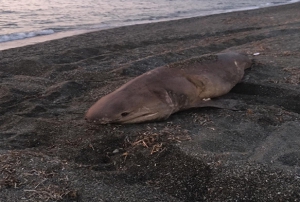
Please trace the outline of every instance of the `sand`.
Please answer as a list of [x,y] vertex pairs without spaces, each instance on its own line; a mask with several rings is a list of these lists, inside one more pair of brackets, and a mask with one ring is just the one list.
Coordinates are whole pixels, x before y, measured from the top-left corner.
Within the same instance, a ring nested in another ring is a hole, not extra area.
[[[165,22],[124,27],[100,31],[13,49],[0,51],[0,201],[182,201],[298,201],[300,197],[300,57],[300,2],[296,4]],[[256,61],[253,67],[247,71],[242,82],[223,98],[235,99],[242,103],[237,111],[209,108],[193,109],[174,114],[167,121],[128,125],[95,125],[87,123],[83,118],[85,111],[102,96],[111,92],[132,78],[157,67],[177,61],[209,53],[216,53],[227,50],[244,52]]]

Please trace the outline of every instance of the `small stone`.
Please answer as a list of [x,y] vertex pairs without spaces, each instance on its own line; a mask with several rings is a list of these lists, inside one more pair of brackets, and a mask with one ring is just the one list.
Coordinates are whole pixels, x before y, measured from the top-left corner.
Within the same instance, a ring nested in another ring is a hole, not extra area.
[[111,153],[115,154],[119,153],[119,149],[116,149]]

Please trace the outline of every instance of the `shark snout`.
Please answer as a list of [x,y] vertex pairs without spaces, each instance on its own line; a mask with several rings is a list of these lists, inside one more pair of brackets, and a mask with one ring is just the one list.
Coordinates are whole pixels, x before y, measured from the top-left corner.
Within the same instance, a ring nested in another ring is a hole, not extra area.
[[85,115],[85,120],[89,121],[87,122],[91,122],[105,124],[109,122],[109,119],[107,117],[103,116],[100,115],[99,112],[96,111],[91,108],[92,109],[89,109]]

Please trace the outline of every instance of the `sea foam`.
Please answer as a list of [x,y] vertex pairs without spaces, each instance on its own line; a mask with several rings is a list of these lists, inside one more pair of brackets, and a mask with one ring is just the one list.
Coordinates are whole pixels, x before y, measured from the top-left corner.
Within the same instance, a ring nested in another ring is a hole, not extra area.
[[48,30],[43,30],[28,32],[15,33],[4,35],[0,35],[0,43],[3,42],[18,40],[22,39],[29,38],[37,36],[45,35],[49,35],[54,33],[54,30],[50,29],[46,29]]

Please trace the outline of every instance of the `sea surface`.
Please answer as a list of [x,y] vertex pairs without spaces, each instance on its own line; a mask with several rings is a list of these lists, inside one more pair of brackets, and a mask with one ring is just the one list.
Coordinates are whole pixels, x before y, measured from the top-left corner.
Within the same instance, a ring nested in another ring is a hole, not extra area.
[[48,36],[49,40],[55,36],[59,38],[91,31],[135,24],[147,23],[199,16],[243,10],[247,10],[297,2],[300,0],[204,0],[110,0],[0,0],[0,49],[6,42],[43,36]]

